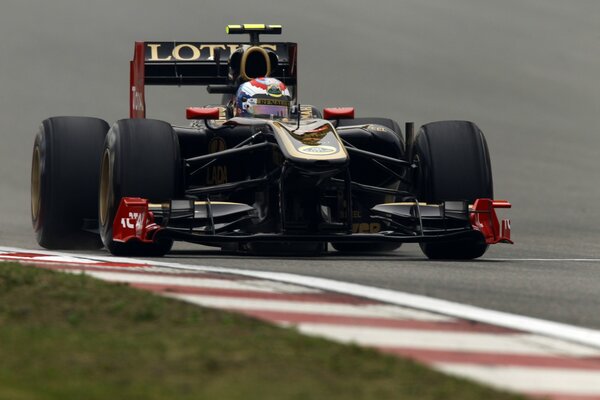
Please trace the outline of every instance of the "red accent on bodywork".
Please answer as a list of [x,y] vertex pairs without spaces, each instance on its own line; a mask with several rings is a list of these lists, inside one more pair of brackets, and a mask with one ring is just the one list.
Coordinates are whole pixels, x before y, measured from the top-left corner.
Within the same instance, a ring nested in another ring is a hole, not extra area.
[[347,119],[354,119],[354,111],[355,111],[353,107],[338,107],[336,108],[324,108],[323,113],[323,118],[332,120]]
[[493,207],[496,208],[510,208],[513,206],[506,200],[493,200]]
[[484,236],[487,244],[506,243],[512,244],[510,224],[510,220],[503,218],[501,225],[496,214],[495,208],[511,208],[511,204],[505,200],[477,199],[472,207],[470,217],[473,229],[480,231]]
[[154,215],[149,211],[148,204],[148,200],[140,198],[124,197],[121,201],[113,222],[113,240],[119,242],[127,242],[131,240],[135,240],[146,243],[153,243],[153,236],[162,228],[154,223]]
[[[288,52],[290,69],[290,73],[293,78],[297,78],[297,58],[298,52],[297,54],[298,49],[296,44],[290,44]],[[297,83],[291,91],[294,103],[298,96],[298,86]]]
[[[154,222],[154,215],[149,210],[148,199],[125,197],[121,201],[113,222],[113,240],[119,242],[127,242],[131,240],[136,240],[145,243],[153,243],[156,235],[162,228]],[[510,220],[504,218],[500,224],[494,208],[512,208],[511,204],[507,200],[496,201],[489,199],[476,199],[470,211],[470,221],[473,229],[482,233],[487,244],[508,243],[512,244]]]
[[186,118],[196,120],[214,120],[219,119],[220,113],[219,108],[213,107],[191,107],[186,109]]
[[134,58],[130,63],[130,118],[145,118],[146,114],[145,93],[145,57],[144,42],[135,42]]

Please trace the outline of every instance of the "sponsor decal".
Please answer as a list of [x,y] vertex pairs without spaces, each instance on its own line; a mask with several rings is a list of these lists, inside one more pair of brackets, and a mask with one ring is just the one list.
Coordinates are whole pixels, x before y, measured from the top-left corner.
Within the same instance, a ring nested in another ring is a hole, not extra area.
[[385,127],[378,125],[371,124],[373,125],[369,125],[368,129],[372,131],[379,132],[384,132],[389,131],[389,129]]
[[[127,229],[133,229],[136,227],[134,223],[135,221],[136,223],[141,214],[133,212],[129,212],[128,218],[121,218],[121,224],[122,228]],[[134,222],[131,221],[133,220]]]
[[227,166],[212,166],[207,169],[207,185],[217,185],[227,183],[228,181]]
[[[212,165],[206,168],[206,185],[214,185],[223,184],[228,182],[228,175],[227,166],[223,165]],[[227,146],[225,140],[221,137],[215,137],[210,140],[208,147],[208,153],[214,153],[226,150]]]
[[272,84],[268,86],[267,90],[267,94],[274,97],[281,97],[283,94],[279,84]]
[[133,87],[131,89],[133,93],[132,102],[132,109],[135,111],[144,111],[144,107],[143,103],[142,94],[138,92],[135,86],[131,86]]
[[353,233],[377,233],[381,231],[381,227],[380,223],[353,223],[352,225],[352,229]]
[[209,153],[214,153],[218,152],[223,151],[226,149],[226,144],[223,138],[221,137],[215,137],[210,140],[208,147],[210,147],[208,149]]
[[[146,43],[146,61],[152,62],[185,61],[211,61],[215,60],[216,51],[219,50],[221,59],[225,60],[242,45],[235,43],[212,43],[208,44],[196,43],[171,43],[163,42],[161,43]],[[260,47],[278,52],[278,46],[275,44],[260,44]],[[286,58],[283,53],[280,58]]]
[[254,99],[247,99],[250,100],[256,100],[256,104],[259,105],[268,105],[283,106],[288,107],[290,103],[290,102],[285,100],[265,99],[261,98],[258,98]]
[[318,145],[316,146],[303,146],[298,148],[298,151],[305,154],[316,155],[328,155],[336,153],[338,150],[334,147],[332,146]]

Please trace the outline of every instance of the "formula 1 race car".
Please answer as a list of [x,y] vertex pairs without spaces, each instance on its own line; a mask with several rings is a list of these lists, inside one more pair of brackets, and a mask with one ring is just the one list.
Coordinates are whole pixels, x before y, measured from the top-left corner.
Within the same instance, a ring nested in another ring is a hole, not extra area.
[[[507,201],[493,200],[492,174],[486,140],[477,125],[467,121],[444,121],[425,124],[415,136],[412,123],[405,124],[404,134],[394,119],[355,117],[352,107],[318,109],[310,105],[297,103],[297,43],[260,41],[259,34],[281,34],[281,25],[229,25],[228,34],[249,34],[251,40],[243,43],[137,42],[130,68],[130,118],[117,121],[111,128],[104,120],[88,117],[54,117],[43,121],[34,143],[31,181],[32,221],[39,245],[51,249],[96,249],[105,246],[112,254],[158,256],[166,255],[175,240],[219,247],[228,251],[265,254],[319,254],[331,247],[342,252],[394,251],[403,243],[419,243],[426,256],[433,259],[472,259],[482,256],[490,244],[511,243],[509,220],[499,221],[494,209],[511,207]],[[145,85],[202,85],[222,98],[217,105],[187,108],[186,114],[192,125],[184,127],[146,118]]]

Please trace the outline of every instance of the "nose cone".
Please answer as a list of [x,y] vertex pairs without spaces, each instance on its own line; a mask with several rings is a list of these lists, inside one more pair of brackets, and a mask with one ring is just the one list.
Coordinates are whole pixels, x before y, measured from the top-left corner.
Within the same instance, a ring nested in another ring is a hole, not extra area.
[[293,124],[278,122],[273,122],[274,129],[276,138],[285,157],[289,160],[298,163],[320,165],[345,165],[348,160],[348,154],[335,129],[329,121],[323,120],[312,120],[307,123],[301,123],[300,126]]

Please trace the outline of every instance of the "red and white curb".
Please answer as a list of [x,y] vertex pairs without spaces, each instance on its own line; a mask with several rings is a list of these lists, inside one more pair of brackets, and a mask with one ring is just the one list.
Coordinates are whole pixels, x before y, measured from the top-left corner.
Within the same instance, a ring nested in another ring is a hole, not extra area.
[[0,260],[14,261],[72,273],[84,273],[103,280],[127,283],[131,286],[203,306],[230,310],[284,326],[294,326],[302,333],[346,343],[353,343],[376,348],[386,353],[411,358],[453,375],[464,377],[492,386],[529,395],[565,400],[600,400],[600,332],[536,319],[492,311],[445,301],[342,282],[289,274],[176,264],[163,262],[80,255],[0,247]]

